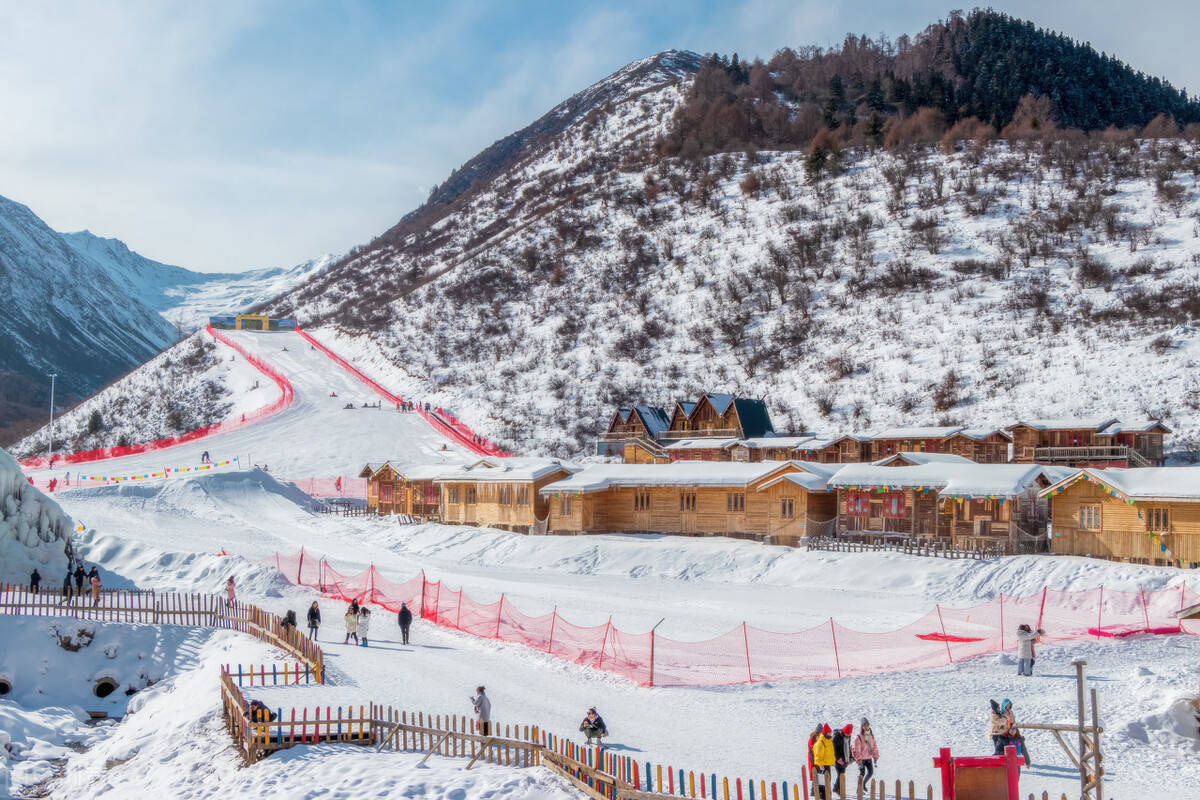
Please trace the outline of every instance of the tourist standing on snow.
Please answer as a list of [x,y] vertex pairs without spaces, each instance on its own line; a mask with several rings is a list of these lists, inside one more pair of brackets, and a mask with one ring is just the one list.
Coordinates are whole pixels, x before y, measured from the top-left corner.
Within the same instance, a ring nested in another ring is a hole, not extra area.
[[93,567],[89,574],[90,574],[91,593],[93,602],[93,607],[98,607],[100,602],[101,580],[95,567]]
[[1025,676],[1032,676],[1032,671],[1035,658],[1035,652],[1034,645],[1045,632],[1040,628],[1033,632],[1029,624],[1021,624],[1018,628],[1017,635],[1019,646],[1018,675]]
[[835,756],[835,763],[836,777],[839,793],[844,796],[844,786],[843,775],[854,759],[852,754],[853,724],[847,724],[834,734],[832,740]]
[[864,717],[861,721],[858,735],[854,738],[852,749],[853,758],[859,764],[859,784],[863,785],[873,777],[875,763],[879,757],[879,749],[868,719]]
[[812,750],[814,769],[814,782],[818,788],[818,797],[824,800],[831,800],[832,795],[830,790],[831,772],[836,763],[836,757],[833,743],[831,739],[832,729],[828,724],[824,724],[819,735],[814,743]]
[[358,616],[358,622],[359,644],[364,647],[368,646],[368,642],[370,622],[370,610],[365,606],[360,609]]
[[30,587],[33,594],[38,594],[40,585],[41,577],[39,571],[35,568],[32,572],[30,578]]
[[602,718],[598,714],[594,707],[588,709],[584,718],[578,729],[585,734],[587,741],[587,745],[591,745],[594,738],[597,745],[602,744],[601,739],[608,736],[608,732],[605,724]]
[[480,731],[480,735],[487,736],[490,734],[490,723],[491,705],[490,700],[486,694],[484,686],[477,686],[475,697],[471,698],[477,723]]
[[227,607],[232,609],[236,601],[236,593],[235,580],[233,576],[230,576],[227,580],[225,587],[227,598]]
[[409,630],[413,619],[412,614],[405,603],[402,602],[401,608],[398,613],[398,622],[402,636],[402,644],[408,645],[409,641]]
[[352,602],[347,611],[344,617],[346,635],[343,644],[349,643],[350,638],[353,637],[355,644],[358,644],[358,623],[357,604]]
[[83,588],[86,575],[81,563],[77,565],[73,574],[76,590],[76,595],[82,597],[83,593]]
[[62,592],[63,598],[62,605],[68,604],[71,598],[71,586],[72,574],[69,565],[62,584]]
[[815,744],[821,733],[823,727],[823,723],[818,723],[813,731],[808,738],[806,750],[808,773],[811,776],[815,775],[815,769],[813,757],[813,749]]
[[309,638],[316,643],[318,630],[321,623],[321,616],[317,600],[313,602],[307,612],[307,618]]

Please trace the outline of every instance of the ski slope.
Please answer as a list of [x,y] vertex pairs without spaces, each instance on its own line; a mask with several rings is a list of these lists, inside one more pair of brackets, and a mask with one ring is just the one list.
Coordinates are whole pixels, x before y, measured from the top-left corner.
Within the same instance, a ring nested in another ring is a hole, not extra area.
[[[367,462],[461,462],[474,460],[470,451],[444,437],[416,413],[400,413],[336,363],[291,332],[222,331],[227,337],[276,369],[292,383],[295,398],[291,406],[255,425],[148,453],[29,472],[39,482],[64,473],[110,476],[150,473],[168,467],[200,464],[201,454],[207,451],[214,462],[237,458],[240,466],[265,465],[272,473],[290,478],[325,477],[356,475]],[[268,403],[278,397],[278,391],[264,375],[258,392],[267,391]],[[362,408],[363,404],[380,402],[380,408]],[[352,401],[356,409],[343,408]]]

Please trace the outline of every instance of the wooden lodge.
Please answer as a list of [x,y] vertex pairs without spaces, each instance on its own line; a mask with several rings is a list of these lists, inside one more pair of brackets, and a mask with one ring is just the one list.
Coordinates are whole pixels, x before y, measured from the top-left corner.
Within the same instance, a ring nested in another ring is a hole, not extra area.
[[692,535],[715,534],[795,545],[813,523],[831,526],[836,496],[826,490],[826,481],[841,465],[801,464],[797,462],[679,462],[663,465],[627,464],[598,464],[545,486],[540,490],[549,503],[548,532],[563,534],[615,532],[649,532]]
[[661,407],[644,405],[618,409],[611,420],[608,430],[599,436],[597,451],[603,454],[619,454],[626,463],[665,463],[676,460],[729,461],[734,455],[724,448],[729,442],[771,437],[774,431],[765,402],[758,399],[737,397],[731,394],[705,393],[695,402],[677,401],[669,415]]
[[1164,463],[1163,438],[1170,430],[1159,421],[1151,421],[1136,425],[1126,425],[1115,418],[1031,420],[1021,421],[1005,429],[1012,435],[1014,462],[1047,464],[1069,467],[1115,467],[1119,468],[1160,466]]
[[955,547],[979,545],[1004,538],[1015,543],[1036,536],[1045,505],[1039,502],[1038,492],[1052,483],[1052,475],[1037,465],[977,464],[949,455],[898,454],[882,463],[847,465],[828,479],[829,486],[837,490],[838,529],[844,531],[872,531],[945,540]]
[[1091,556],[1161,565],[1200,566],[1200,467],[1175,467],[1171,468],[1082,469],[1041,492],[1050,501],[1051,545],[1053,553]]
[[436,519],[439,514],[440,491],[433,479],[452,467],[445,465],[396,465],[386,462],[377,468],[367,464],[358,475],[367,480],[367,506],[372,512],[385,515],[400,514],[419,519]]
[[876,461],[901,452],[948,453],[961,456],[977,463],[1007,463],[1010,435],[1005,431],[994,429],[968,429],[956,426],[901,428],[886,430],[870,436],[870,461]]
[[526,533],[537,529],[547,518],[549,503],[540,491],[546,485],[563,479],[578,471],[578,467],[555,460],[530,458],[487,458],[470,465],[459,471],[442,474],[433,479],[440,489],[440,521],[449,524],[467,524]]
[[811,440],[800,444],[793,449],[793,458],[801,461],[823,463],[858,463],[870,461],[871,443],[869,436],[852,434],[833,437],[815,437]]

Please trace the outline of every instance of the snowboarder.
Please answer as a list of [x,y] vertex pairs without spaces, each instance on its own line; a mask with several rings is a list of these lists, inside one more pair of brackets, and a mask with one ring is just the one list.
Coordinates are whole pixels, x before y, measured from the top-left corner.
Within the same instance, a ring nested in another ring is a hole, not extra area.
[[365,647],[369,646],[368,642],[370,622],[370,612],[368,608],[364,606],[360,610],[358,614],[358,621],[357,625],[359,636],[359,642],[360,646]]
[[814,783],[818,787],[817,796],[823,800],[831,800],[830,784],[832,768],[836,765],[836,757],[833,743],[831,738],[832,730],[828,724],[824,724],[819,735],[813,745],[812,752],[814,767]]
[[490,721],[491,705],[490,700],[486,694],[484,686],[478,686],[476,690],[476,696],[471,699],[479,730],[481,735],[487,737],[490,733]]
[[844,796],[844,773],[853,761],[852,749],[853,735],[853,724],[847,724],[834,734],[832,740],[835,756],[835,766],[838,794]]
[[408,645],[409,641],[409,631],[412,621],[412,615],[411,611],[403,601],[398,613],[398,622],[402,636],[402,644]]
[[315,642],[317,641],[317,635],[321,622],[321,617],[318,602],[314,600],[307,612],[308,634],[310,639]]
[[101,580],[95,567],[93,567],[90,573],[90,578],[91,592],[93,603],[93,607],[99,607],[101,586]]
[[30,578],[30,587],[33,594],[38,595],[41,578],[39,571],[35,568],[32,572]]
[[859,734],[853,739],[852,754],[859,767],[858,781],[861,787],[873,777],[875,763],[879,758],[879,749],[868,719],[864,717],[860,722]]
[[352,602],[347,611],[344,617],[345,629],[346,633],[343,644],[349,643],[350,638],[353,637],[355,644],[358,644],[358,613],[357,604]]
[[605,724],[602,718],[598,714],[594,707],[588,709],[584,718],[578,729],[586,735],[586,744],[591,746],[594,738],[596,746],[602,744],[601,739],[608,736],[608,732]]
[[227,598],[227,607],[232,609],[236,601],[236,593],[235,580],[233,576],[230,576],[227,580],[225,587]]
[[1017,636],[1019,645],[1018,676],[1032,676],[1032,671],[1035,658],[1035,652],[1034,645],[1045,632],[1040,628],[1033,632],[1029,624],[1022,624],[1018,626]]
[[83,588],[86,575],[84,570],[82,564],[78,564],[73,574],[76,590],[76,596],[83,596]]

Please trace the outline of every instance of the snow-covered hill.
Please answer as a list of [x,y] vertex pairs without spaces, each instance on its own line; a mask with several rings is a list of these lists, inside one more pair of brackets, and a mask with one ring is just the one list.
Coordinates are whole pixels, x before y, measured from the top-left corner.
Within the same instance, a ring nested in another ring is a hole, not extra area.
[[61,579],[67,566],[73,523],[56,502],[28,483],[18,464],[7,452],[0,450],[0,583],[27,584],[31,573],[36,567],[43,576],[48,586]]
[[946,420],[980,425],[1010,423],[1020,416],[1109,414],[1136,419],[1160,415],[1176,432],[1173,448],[1197,433],[1200,293],[1200,149],[1193,140],[1139,140],[1129,131],[977,145],[968,141],[949,154],[932,148],[833,152],[825,164],[803,152],[738,152],[691,160],[655,156],[653,145],[682,101],[688,77],[664,63],[616,92],[610,82],[605,101],[554,136],[528,146],[509,166],[433,213],[428,209],[269,306],[321,331],[390,383],[456,408],[476,427],[517,449],[579,454],[620,404],[662,403],[714,389],[767,397],[778,429],[844,431]]

